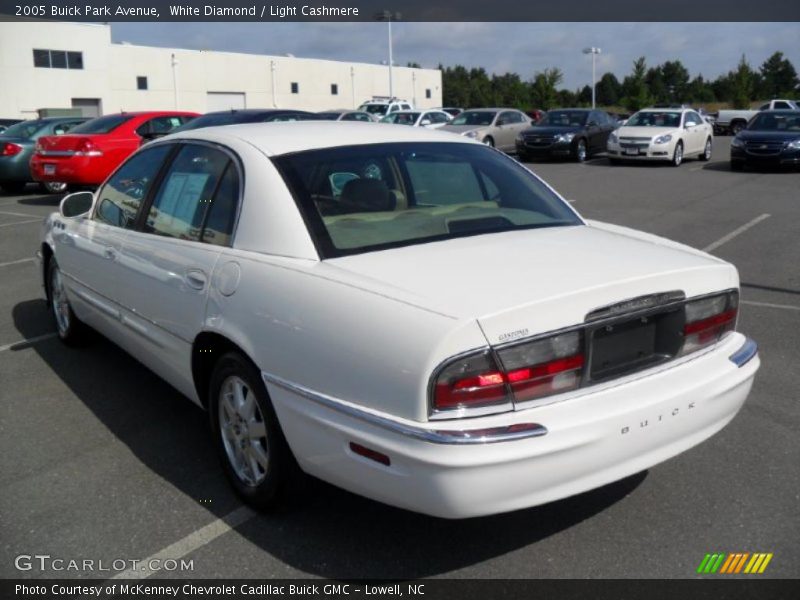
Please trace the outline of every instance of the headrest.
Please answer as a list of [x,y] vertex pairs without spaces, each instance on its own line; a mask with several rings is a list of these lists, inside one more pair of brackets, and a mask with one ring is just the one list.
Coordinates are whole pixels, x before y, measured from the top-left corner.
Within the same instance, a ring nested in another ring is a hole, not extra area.
[[363,179],[359,178],[348,181],[343,187],[340,199],[342,206],[350,212],[369,212],[394,211],[396,200],[383,180],[367,178]]

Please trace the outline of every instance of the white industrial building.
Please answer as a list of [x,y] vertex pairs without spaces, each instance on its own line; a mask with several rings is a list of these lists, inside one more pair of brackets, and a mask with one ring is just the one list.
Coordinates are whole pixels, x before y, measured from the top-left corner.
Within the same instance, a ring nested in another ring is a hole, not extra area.
[[[81,108],[87,117],[122,111],[178,109],[204,112],[234,108],[295,108],[315,111],[334,108],[352,108],[373,97],[389,95],[389,70],[386,65],[212,51],[163,48],[112,42],[110,25],[37,21],[0,22],[0,118],[32,118],[40,109]],[[412,101],[416,107],[427,108],[442,105],[441,74],[439,70],[396,67],[392,69],[394,95]]]

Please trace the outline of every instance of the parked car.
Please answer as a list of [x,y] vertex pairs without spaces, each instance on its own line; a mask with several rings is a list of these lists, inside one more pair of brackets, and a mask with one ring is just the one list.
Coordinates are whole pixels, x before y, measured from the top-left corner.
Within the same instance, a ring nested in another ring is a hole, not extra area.
[[[62,135],[74,127],[88,120],[87,118],[71,117],[58,117],[27,120],[12,125],[0,135],[0,188],[10,193],[17,194],[22,192],[27,184],[34,181],[31,172],[29,163],[38,139],[45,135],[54,136]],[[42,185],[45,192],[56,193],[64,191],[65,184],[58,182],[47,182]]]
[[740,131],[731,141],[730,165],[732,170],[741,170],[747,166],[760,167],[800,167],[800,110],[772,110],[757,114],[744,130]]
[[398,111],[391,113],[380,119],[380,123],[404,125],[434,129],[440,128],[450,122],[450,116],[442,110],[429,110],[427,111]]
[[468,109],[444,126],[442,130],[459,134],[497,148],[506,152],[512,152],[516,151],[515,140],[519,133],[530,126],[531,122],[527,115],[516,109],[493,108]]
[[12,125],[19,123],[22,120],[18,119],[0,119],[0,135]]
[[359,111],[363,111],[368,113],[379,119],[393,112],[413,110],[414,108],[412,103],[402,99],[386,97],[376,96],[372,100],[362,103],[358,108]]
[[735,136],[746,127],[748,122],[757,114],[761,111],[772,110],[800,110],[800,105],[791,100],[779,99],[774,99],[769,102],[763,104],[756,109],[746,110],[721,110],[713,114],[715,133],[719,134],[728,133]]
[[545,111],[537,109],[532,110],[524,111],[527,116],[531,119],[532,123],[536,124],[537,123],[542,120],[547,113]]
[[174,133],[184,132],[209,127],[238,124],[309,120],[319,120],[321,116],[311,112],[293,109],[233,109],[231,110],[219,111],[206,113],[175,129]]
[[103,182],[116,167],[141,145],[142,140],[159,132],[170,131],[196,117],[197,113],[178,111],[152,111],[111,114],[93,119],[74,127],[68,134],[57,136],[44,136],[39,139],[30,162],[31,173],[34,180],[42,183],[63,182],[72,187],[95,186]]
[[379,119],[364,111],[341,109],[336,109],[317,113],[318,118],[323,120],[338,121],[350,121],[373,122],[377,122]]
[[464,108],[454,107],[444,107],[440,109],[447,113],[452,117],[455,117],[464,112]]
[[609,135],[617,126],[616,121],[603,111],[587,109],[555,109],[549,111],[539,122],[519,133],[516,139],[516,150],[519,159],[524,162],[534,158],[571,158],[581,163],[594,154],[605,151]]
[[669,161],[674,166],[679,166],[686,157],[697,157],[705,162],[711,159],[713,144],[713,127],[692,109],[645,109],[634,114],[625,124],[609,135],[607,146],[608,158],[613,165],[625,160],[656,161]]
[[[156,140],[128,159],[97,191],[69,195],[44,224],[39,255],[46,293],[60,339],[73,344],[87,325],[100,331],[208,412],[214,442],[229,480],[244,500],[260,508],[272,506],[297,468],[369,499],[452,519],[510,511],[570,496],[634,474],[687,450],[722,429],[744,404],[759,365],[755,343],[736,331],[739,275],[731,264],[680,244],[626,228],[582,219],[565,200],[519,163],[474,141],[420,128],[302,121],[202,129]],[[495,276],[498,286],[475,284]]]

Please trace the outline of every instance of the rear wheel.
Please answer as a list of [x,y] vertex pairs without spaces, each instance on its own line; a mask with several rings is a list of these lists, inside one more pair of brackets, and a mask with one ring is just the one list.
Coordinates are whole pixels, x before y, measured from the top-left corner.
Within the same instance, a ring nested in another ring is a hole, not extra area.
[[54,194],[58,194],[63,193],[67,191],[67,184],[62,182],[45,182],[40,184],[42,190],[46,193]]
[[85,339],[85,326],[74,313],[69,303],[60,270],[55,258],[50,258],[48,265],[47,288],[50,306],[55,322],[58,336],[61,341],[67,345],[72,346],[77,345]]
[[706,141],[703,153],[698,157],[703,161],[709,161],[712,156],[712,139],[709,137]]
[[248,359],[237,353],[233,352],[223,355],[215,366],[210,383],[209,412],[215,444],[227,477],[239,495],[249,504],[259,509],[267,509],[275,506],[292,478],[299,470],[279,425],[278,420],[259,372]]
[[482,143],[483,143],[491,147],[495,147],[495,142],[491,136],[487,136],[483,138]]
[[682,141],[678,141],[675,148],[671,162],[672,166],[677,167],[683,162],[683,146]]

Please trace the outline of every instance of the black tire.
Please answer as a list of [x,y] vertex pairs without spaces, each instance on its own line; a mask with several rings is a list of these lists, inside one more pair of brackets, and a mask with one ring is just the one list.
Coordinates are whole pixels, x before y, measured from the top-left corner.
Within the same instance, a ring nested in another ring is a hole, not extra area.
[[51,256],[47,268],[47,296],[49,308],[54,320],[58,337],[65,345],[72,346],[80,345],[86,341],[87,326],[77,318],[69,303],[61,274],[56,259]]
[[743,171],[744,169],[744,163],[739,161],[730,161],[730,170],[733,171]]
[[577,141],[573,150],[573,155],[576,161],[580,163],[584,162],[588,159],[589,155],[586,140],[580,137]]
[[682,164],[684,156],[683,155],[683,145],[682,141],[678,141],[675,147],[671,161],[671,165],[674,167],[678,167]]
[[703,152],[699,156],[700,161],[710,161],[712,153],[713,145],[711,137],[709,137],[706,141]]
[[55,182],[44,182],[39,184],[40,188],[43,193],[52,194],[62,194],[66,193],[68,188],[67,184],[63,183]]
[[732,136],[736,136],[740,132],[743,130],[747,123],[743,121],[733,121],[730,126],[730,131]]
[[0,183],[0,187],[8,194],[13,195],[17,195],[22,194],[25,190],[26,182],[6,181]]
[[482,139],[482,143],[483,143],[491,147],[495,147],[495,143],[492,137],[491,136],[487,136]]
[[[231,352],[224,355],[217,361],[210,381],[208,407],[214,442],[228,480],[242,499],[250,505],[260,510],[267,510],[278,506],[290,484],[299,474],[299,469],[281,429],[275,412],[259,372],[247,358],[236,352]],[[258,410],[252,409],[252,415],[244,404],[237,405],[234,391],[239,380],[246,388],[241,397],[248,402],[251,398]],[[231,395],[232,404],[224,404],[223,396]],[[237,406],[245,412],[240,413]],[[258,436],[263,429],[264,435]],[[249,471],[251,481],[247,479]]]

